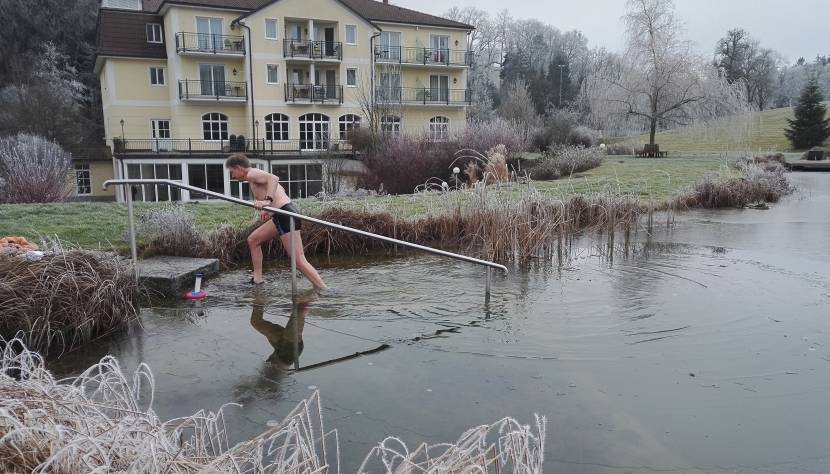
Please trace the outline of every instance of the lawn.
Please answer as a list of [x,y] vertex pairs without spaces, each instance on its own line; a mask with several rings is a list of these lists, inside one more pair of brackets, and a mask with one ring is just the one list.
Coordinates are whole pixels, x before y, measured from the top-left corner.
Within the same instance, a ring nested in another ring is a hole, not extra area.
[[[608,156],[601,167],[569,178],[552,181],[535,181],[528,184],[545,196],[564,199],[575,195],[598,194],[629,195],[638,197],[645,202],[663,202],[684,191],[689,185],[707,174],[725,171],[734,160],[718,155],[677,155],[663,159]],[[63,240],[88,248],[114,247],[122,251],[126,249],[127,213],[126,205],[114,203],[64,203],[53,204],[0,205],[0,236],[17,235],[36,241],[48,236],[57,235]],[[342,198],[331,200],[309,199],[297,200],[304,214],[315,215],[328,208],[341,208],[390,213],[405,219],[445,212],[461,204],[471,202],[469,192],[452,192],[447,194],[435,193],[412,195]],[[206,232],[225,224],[240,225],[253,219],[255,211],[228,203],[211,202],[184,204],[193,213],[198,227]],[[519,199],[529,187],[515,184],[493,190],[505,200]],[[160,205],[152,203],[136,203],[137,220],[149,210]]]

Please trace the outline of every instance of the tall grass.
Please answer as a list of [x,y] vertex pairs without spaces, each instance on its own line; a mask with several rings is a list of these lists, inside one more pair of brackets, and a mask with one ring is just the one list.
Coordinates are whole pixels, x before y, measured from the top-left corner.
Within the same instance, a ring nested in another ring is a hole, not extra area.
[[57,243],[40,261],[31,262],[19,256],[0,254],[0,336],[8,339],[20,331],[27,346],[52,355],[76,348],[98,337],[124,328],[137,317],[138,288],[132,271],[128,263],[115,255],[98,252],[65,249]]
[[741,176],[711,175],[695,183],[688,192],[675,199],[671,205],[677,209],[702,208],[712,209],[733,207],[740,208],[755,203],[772,203],[777,202],[783,197],[793,192],[794,188],[789,182],[786,169],[775,159],[763,160],[750,160],[739,161],[737,167]]
[[[321,401],[317,392],[302,402],[280,422],[268,422],[269,428],[255,438],[231,446],[227,436],[228,403],[214,412],[203,410],[189,416],[161,421],[152,408],[155,390],[153,374],[147,365],[141,364],[133,374],[125,374],[115,357],[107,356],[75,378],[57,381],[46,368],[42,356],[28,349],[22,339],[0,340],[2,355],[0,362],[0,455],[0,471],[5,472],[66,473],[87,472],[186,473],[221,472],[250,473],[340,473],[339,442],[336,430],[326,430],[323,422]],[[546,420],[537,416],[535,431],[509,418],[468,430],[455,444],[422,445],[411,452],[398,438],[387,438],[370,452],[359,472],[412,472],[496,472],[541,473]]]

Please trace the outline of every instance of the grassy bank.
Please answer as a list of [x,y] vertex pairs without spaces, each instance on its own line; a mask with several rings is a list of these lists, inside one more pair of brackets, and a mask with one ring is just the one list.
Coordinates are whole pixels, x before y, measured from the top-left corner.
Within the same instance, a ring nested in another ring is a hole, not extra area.
[[[734,161],[718,155],[682,155],[664,159],[652,159],[610,156],[606,158],[602,166],[570,178],[553,181],[535,181],[529,184],[545,198],[564,199],[579,195],[630,196],[657,205],[668,202],[709,174],[727,170]],[[67,203],[59,204],[0,205],[0,235],[19,235],[36,242],[42,236],[56,235],[63,240],[86,248],[109,247],[126,250],[127,211],[125,204],[109,203]],[[303,212],[314,215],[333,210],[349,210],[375,212],[387,212],[402,219],[413,219],[446,214],[468,199],[460,193],[438,194],[431,194],[345,198],[332,200],[306,199],[298,201]],[[225,224],[238,226],[251,221],[254,214],[252,210],[228,203],[187,203],[187,208],[194,214],[199,231],[209,232]],[[527,185],[514,185],[493,190],[501,200],[518,200],[526,193]],[[160,204],[149,203],[136,203],[137,219]]]

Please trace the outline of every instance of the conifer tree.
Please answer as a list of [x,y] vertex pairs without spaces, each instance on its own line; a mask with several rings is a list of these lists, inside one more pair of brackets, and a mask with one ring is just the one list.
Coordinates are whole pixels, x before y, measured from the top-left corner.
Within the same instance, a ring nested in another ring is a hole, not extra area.
[[826,106],[822,103],[823,97],[815,76],[808,81],[803,90],[794,111],[795,119],[788,119],[789,128],[785,130],[785,134],[795,149],[808,149],[815,146],[821,146],[830,135],[830,119],[825,118],[826,114]]

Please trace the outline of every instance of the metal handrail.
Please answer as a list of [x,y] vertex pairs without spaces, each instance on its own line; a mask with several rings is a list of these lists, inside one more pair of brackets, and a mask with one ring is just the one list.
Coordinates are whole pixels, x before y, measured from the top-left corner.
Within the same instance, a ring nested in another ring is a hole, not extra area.
[[[486,292],[486,297],[489,302],[490,288],[490,268],[501,269],[505,274],[509,271],[506,266],[492,262],[425,246],[388,237],[361,230],[273,207],[268,206],[261,209],[271,212],[291,217],[290,225],[292,232],[294,227],[294,219],[310,222],[320,225],[410,248],[487,267]],[[136,185],[147,184],[172,186],[202,194],[209,195],[219,199],[253,208],[256,208],[253,203],[241,199],[189,185],[174,180],[164,179],[116,179],[104,181],[103,186],[105,190],[111,185]],[[134,264],[137,264],[137,252],[135,240],[135,232],[134,217],[131,192],[126,192],[130,228],[131,250]],[[292,269],[295,270],[295,261],[293,235],[291,231],[292,236],[291,251]],[[296,271],[292,271],[292,294],[295,294],[296,286]]]

